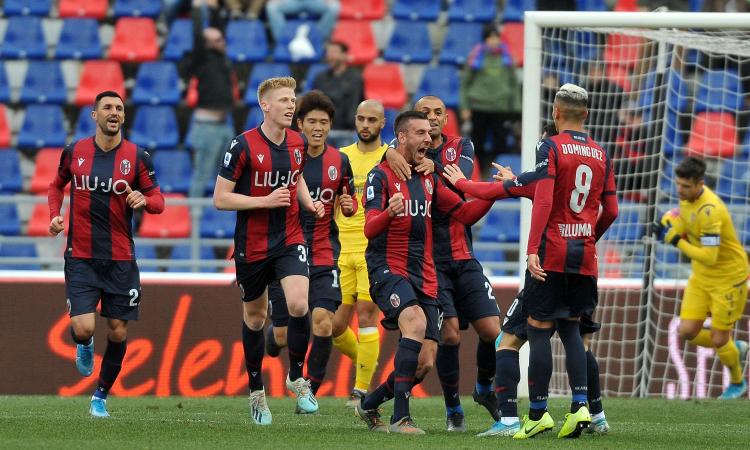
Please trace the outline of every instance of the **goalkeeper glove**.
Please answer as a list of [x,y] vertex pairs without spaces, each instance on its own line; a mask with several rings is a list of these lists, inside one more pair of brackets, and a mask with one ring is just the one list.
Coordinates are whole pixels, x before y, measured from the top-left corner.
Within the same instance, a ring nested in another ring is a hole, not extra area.
[[675,208],[665,213],[662,217],[660,221],[654,224],[654,232],[657,236],[661,240],[676,247],[684,234],[684,225],[679,214],[679,209]]

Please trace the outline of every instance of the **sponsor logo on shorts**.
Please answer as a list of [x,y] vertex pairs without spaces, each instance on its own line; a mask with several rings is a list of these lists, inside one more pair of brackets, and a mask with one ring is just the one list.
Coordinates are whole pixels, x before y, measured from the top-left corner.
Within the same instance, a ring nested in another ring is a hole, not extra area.
[[400,298],[398,294],[395,293],[391,294],[389,301],[392,306],[392,307],[396,308],[400,306]]

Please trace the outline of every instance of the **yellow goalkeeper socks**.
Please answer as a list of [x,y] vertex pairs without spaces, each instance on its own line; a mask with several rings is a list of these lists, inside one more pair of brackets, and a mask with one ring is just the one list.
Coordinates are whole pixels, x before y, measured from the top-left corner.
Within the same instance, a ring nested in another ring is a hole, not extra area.
[[720,360],[724,366],[728,368],[730,372],[730,382],[733,384],[742,383],[742,377],[741,366],[739,358],[740,354],[734,340],[730,339],[726,344],[716,349]]
[[711,332],[707,329],[701,329],[701,331],[692,339],[690,341],[693,345],[709,348],[714,348],[714,346],[711,337]]
[[359,328],[358,332],[359,342],[357,357],[355,388],[363,392],[367,392],[376,368],[379,356],[380,346],[379,331],[377,327],[368,327],[366,328]]
[[345,331],[339,336],[333,338],[333,345],[342,353],[351,359],[355,364],[357,360],[358,345],[357,338],[353,331],[350,327],[347,327]]

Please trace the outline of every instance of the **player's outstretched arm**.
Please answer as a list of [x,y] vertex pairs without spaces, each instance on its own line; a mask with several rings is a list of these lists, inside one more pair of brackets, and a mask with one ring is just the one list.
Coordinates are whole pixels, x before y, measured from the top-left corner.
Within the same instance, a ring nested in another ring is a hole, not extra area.
[[281,187],[272,191],[268,196],[255,197],[234,193],[235,182],[226,179],[218,175],[215,187],[213,199],[215,207],[220,210],[236,210],[234,211],[253,209],[267,209],[283,207],[287,207],[291,204],[289,188]]
[[435,206],[443,213],[449,214],[459,222],[470,227],[488,212],[494,202],[480,199],[464,202],[456,193],[449,189],[439,177],[436,178]]

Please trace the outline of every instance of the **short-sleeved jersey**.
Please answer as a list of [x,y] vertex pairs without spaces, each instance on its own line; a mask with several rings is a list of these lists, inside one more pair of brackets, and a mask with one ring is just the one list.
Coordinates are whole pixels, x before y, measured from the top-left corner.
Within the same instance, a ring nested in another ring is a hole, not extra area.
[[715,264],[710,266],[696,260],[692,260],[692,275],[702,286],[724,286],[737,283],[747,279],[749,270],[747,254],[738,239],[731,217],[725,204],[711,189],[705,186],[703,191],[697,199],[691,202],[684,200],[680,202],[680,216],[685,227],[688,241],[692,245],[700,247],[719,246],[718,257]]
[[61,186],[71,182],[70,219],[65,255],[77,258],[113,260],[135,260],[134,245],[132,235],[133,211],[126,203],[127,187],[146,193],[158,187],[152,159],[148,153],[131,142],[123,139],[119,145],[110,151],[103,151],[95,144],[93,136],[70,144],[62,152],[55,182]]
[[276,145],[267,138],[258,127],[243,133],[232,140],[224,155],[218,175],[235,183],[234,193],[255,197],[262,197],[281,187],[286,187],[290,190],[291,206],[282,208],[242,210],[237,212],[237,219],[234,238],[235,244],[234,259],[240,262],[253,262],[273,257],[289,245],[304,244],[300,215],[300,208],[297,200],[297,184],[304,168],[307,142],[300,133],[287,129],[284,141],[280,145]]
[[[538,143],[536,155],[536,171],[539,176],[554,179],[554,189],[552,195],[552,206],[548,221],[540,236],[532,236],[534,230],[530,233],[528,253],[532,253],[533,246],[538,244],[538,254],[543,268],[548,271],[574,273],[585,275],[598,276],[598,268],[596,248],[596,228],[602,195],[615,195],[615,184],[610,159],[604,150],[585,133],[567,130]],[[537,209],[538,193],[533,207]]]
[[354,196],[354,183],[351,167],[347,156],[334,147],[327,145],[325,149],[319,156],[312,157],[308,153],[303,174],[309,191],[313,201],[321,201],[325,208],[324,218],[318,219],[308,211],[302,211],[303,232],[308,246],[308,259],[311,266],[332,266],[337,262],[341,247],[339,239],[339,232],[336,222],[333,217],[336,198],[345,191]]
[[[363,198],[364,187],[367,176],[374,167],[379,164],[388,146],[384,144],[374,151],[368,152],[362,152],[356,142],[348,146],[343,147],[339,150],[348,157],[354,178],[355,191],[358,198]],[[339,213],[336,217],[341,243],[341,253],[363,253],[367,246],[368,242],[364,234],[365,213],[363,208],[359,208],[353,216],[347,217]]]
[[387,208],[389,198],[399,192],[404,196],[405,210],[403,214],[392,219],[387,230],[369,241],[365,255],[369,270],[389,270],[393,273],[407,277],[415,288],[428,297],[437,298],[437,281],[433,256],[432,218],[435,211],[448,215],[462,205],[463,201],[457,194],[450,190],[436,174],[425,175],[413,173],[411,179],[406,181],[399,180],[386,161],[371,170],[366,183],[364,203],[366,211],[373,210],[382,211]]

